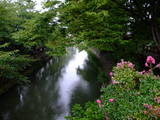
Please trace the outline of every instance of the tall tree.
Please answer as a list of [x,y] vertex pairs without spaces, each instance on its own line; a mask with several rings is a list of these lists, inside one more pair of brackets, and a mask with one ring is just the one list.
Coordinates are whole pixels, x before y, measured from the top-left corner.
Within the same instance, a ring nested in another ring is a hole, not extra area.
[[26,77],[21,74],[21,71],[28,65],[31,60],[24,55],[20,55],[18,49],[15,49],[13,40],[11,36],[16,30],[17,18],[16,8],[15,8],[14,4],[6,0],[1,0],[3,1],[0,1],[0,38],[0,80],[0,85],[4,85],[2,84],[1,83],[5,83],[6,81],[7,80],[13,79],[16,81],[22,80],[26,80]]
[[68,0],[62,7],[60,11],[61,12],[60,17],[60,19],[68,29],[68,32],[74,40],[76,39],[76,41],[72,41],[75,42],[81,43],[87,46],[99,48],[101,50],[110,50],[117,49],[119,45],[123,45],[128,41],[124,39],[124,35],[126,34],[128,30],[127,28],[127,24],[129,17],[127,16],[127,12],[114,2],[111,0],[91,0],[93,1],[81,0],[76,1],[74,0]]
[[93,47],[97,48],[101,50],[118,51],[124,51],[122,52],[128,51],[131,53],[144,52],[144,48],[147,46],[152,46],[156,45],[160,49],[159,42],[160,35],[159,31],[159,27],[160,10],[159,12],[160,0],[140,0],[142,1],[136,0],[90,0],[92,1],[84,0],[67,0],[61,7],[60,12],[60,19],[63,25],[68,29],[68,33],[72,39],[72,42],[80,43],[88,47]]

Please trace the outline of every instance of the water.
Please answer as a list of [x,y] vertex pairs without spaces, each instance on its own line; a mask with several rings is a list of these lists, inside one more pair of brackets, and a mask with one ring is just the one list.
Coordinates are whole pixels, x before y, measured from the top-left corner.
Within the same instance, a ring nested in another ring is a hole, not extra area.
[[97,99],[99,95],[99,90],[100,88],[97,79],[98,72],[100,68],[98,62],[94,56],[89,54],[85,51],[79,51],[74,48],[70,48],[68,53],[62,57],[58,57],[50,60],[45,66],[41,68],[33,78],[31,85],[17,88],[15,88],[4,95],[0,97],[0,120],[65,120],[64,116],[70,115],[71,106],[77,103],[82,105],[88,101]]

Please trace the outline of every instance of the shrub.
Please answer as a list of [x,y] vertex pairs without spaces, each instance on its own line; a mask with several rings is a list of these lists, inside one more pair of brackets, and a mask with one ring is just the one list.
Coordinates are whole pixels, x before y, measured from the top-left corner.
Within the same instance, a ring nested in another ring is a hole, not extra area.
[[74,105],[73,109],[72,107],[72,111],[71,115],[73,116],[70,116],[66,117],[66,119],[71,120],[103,120],[104,116],[102,110],[98,108],[100,107],[95,103],[89,102],[83,107],[82,107],[78,104]]
[[[111,75],[112,83],[106,86],[101,89],[102,93],[101,97],[100,98],[101,101],[96,103],[99,105],[93,104],[92,105],[92,106],[88,105],[87,108],[83,109],[82,114],[79,114],[80,116],[74,114],[76,113],[75,108],[72,112],[73,117],[70,117],[70,120],[90,120],[90,116],[86,117],[84,113],[87,113],[87,109],[89,109],[93,112],[88,113],[91,114],[104,115],[104,118],[113,120],[117,119],[122,120],[139,120],[156,119],[160,119],[160,77],[153,74],[153,70],[157,68],[159,68],[159,64],[155,65],[155,60],[152,56],[148,56],[145,64],[147,63],[146,67],[150,68],[149,69],[148,71],[144,71],[140,72],[136,71],[133,64],[131,62],[127,62],[122,60],[121,61],[120,63],[117,63],[117,66],[113,68],[113,71]],[[94,119],[92,115],[92,119],[97,120],[102,120],[103,117]],[[76,115],[78,119],[73,119]],[[91,109],[95,107],[99,107],[95,109]],[[83,119],[86,118],[88,119]]]

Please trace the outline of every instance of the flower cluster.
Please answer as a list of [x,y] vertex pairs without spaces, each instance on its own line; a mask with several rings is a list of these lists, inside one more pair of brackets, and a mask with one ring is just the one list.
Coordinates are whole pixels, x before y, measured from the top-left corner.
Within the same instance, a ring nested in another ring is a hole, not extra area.
[[114,99],[110,98],[112,99],[109,99],[109,102],[114,102]]
[[109,72],[110,77],[114,76],[113,75],[113,73],[111,72]]
[[148,56],[146,60],[146,63],[155,64],[155,60],[152,56]]
[[155,68],[160,68],[160,63],[154,66],[152,65],[156,64],[156,63],[155,59],[151,56],[147,56],[145,64],[146,67],[149,67],[149,70],[148,71],[142,70],[144,71],[139,72],[139,74],[151,73]]
[[101,100],[97,99],[99,100],[96,100],[96,103],[101,104],[102,103]]
[[[146,62],[145,65],[146,67],[150,67],[151,65],[156,63],[155,59],[151,56],[147,56]],[[160,68],[160,63],[156,65],[155,68]]]
[[155,97],[154,99],[156,103],[160,104],[160,95],[159,97]]
[[148,65],[155,64],[155,59],[151,56],[147,56],[147,57],[146,61],[145,66],[148,67],[150,66]]
[[160,68],[160,63],[156,65],[156,68]]
[[112,80],[111,83],[114,84],[119,84],[119,82],[114,80]]
[[138,73],[142,75],[147,71],[144,70],[140,72]]
[[117,67],[122,68],[125,66],[128,66],[130,68],[134,68],[134,64],[128,61],[124,61],[122,58],[121,62],[117,63]]
[[[102,102],[102,101],[98,99],[97,98],[96,102],[96,104],[97,102],[99,107],[103,107]],[[115,99],[111,98],[108,100],[110,103],[114,102],[114,100]]]
[[[111,84],[118,84],[120,82],[113,80],[112,79]],[[109,72],[110,77],[112,77],[113,76],[113,72]]]
[[152,109],[152,106],[147,104],[143,104],[143,106],[147,109]]
[[154,106],[146,104],[144,104],[144,106],[146,109],[146,110],[142,112],[146,115],[152,116],[154,115],[159,118],[160,118],[160,107],[158,106]]

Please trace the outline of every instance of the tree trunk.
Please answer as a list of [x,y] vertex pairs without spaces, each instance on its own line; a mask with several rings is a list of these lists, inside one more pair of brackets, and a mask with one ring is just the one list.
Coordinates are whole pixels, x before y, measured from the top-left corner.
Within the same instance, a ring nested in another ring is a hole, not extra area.
[[160,52],[160,34],[157,22],[157,16],[158,18],[157,14],[159,7],[158,7],[160,3],[160,1],[159,0],[157,1],[153,1],[151,5],[152,5],[151,18],[152,16],[151,21],[151,27],[152,37],[155,42],[158,49]]
[[152,39],[153,37],[154,42],[155,42],[158,49],[160,52],[160,35],[157,28],[153,25],[151,25]]

